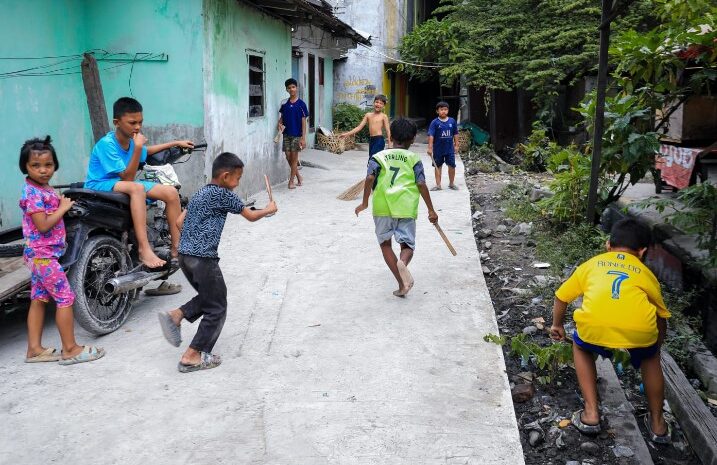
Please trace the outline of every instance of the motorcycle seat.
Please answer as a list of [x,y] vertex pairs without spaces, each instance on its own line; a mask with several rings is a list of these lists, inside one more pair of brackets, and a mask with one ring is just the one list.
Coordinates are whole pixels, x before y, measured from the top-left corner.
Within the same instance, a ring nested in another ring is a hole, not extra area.
[[130,202],[130,199],[128,195],[123,193],[100,191],[82,188],[71,188],[63,191],[63,195],[72,199],[90,196],[129,206]]

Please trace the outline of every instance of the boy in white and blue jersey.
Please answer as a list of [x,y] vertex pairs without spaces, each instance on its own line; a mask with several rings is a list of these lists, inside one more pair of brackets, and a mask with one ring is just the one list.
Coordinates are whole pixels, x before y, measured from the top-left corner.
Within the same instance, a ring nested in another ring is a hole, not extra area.
[[277,208],[273,200],[262,210],[247,209],[239,197],[233,191],[238,185],[243,172],[244,163],[233,153],[226,152],[219,155],[213,163],[211,182],[199,190],[191,199],[186,209],[178,218],[178,226],[181,230],[179,246],[179,264],[185,276],[199,294],[179,308],[158,314],[161,329],[166,339],[177,348],[181,342],[180,324],[183,318],[192,323],[201,317],[198,330],[178,365],[179,372],[190,372],[217,367],[221,362],[221,358],[211,352],[220,334],[226,317],[227,303],[227,290],[219,264],[218,247],[228,212],[238,214],[253,222],[276,212]]
[[448,117],[449,107],[448,103],[442,101],[437,103],[436,107],[436,111],[438,115],[431,123],[428,130],[428,155],[432,157],[433,165],[435,169],[436,186],[430,189],[433,191],[441,190],[442,166],[444,163],[448,166],[449,188],[453,190],[459,190],[454,182],[455,178],[455,153],[458,149],[458,129],[456,120],[452,118]]

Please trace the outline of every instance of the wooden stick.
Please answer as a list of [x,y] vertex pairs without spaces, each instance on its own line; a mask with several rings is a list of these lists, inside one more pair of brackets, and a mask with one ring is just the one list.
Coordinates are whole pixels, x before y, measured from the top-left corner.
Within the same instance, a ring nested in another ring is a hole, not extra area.
[[271,186],[267,175],[265,173],[264,178],[265,182],[266,190],[268,194],[269,200],[270,202],[273,201],[273,198]]
[[434,223],[433,225],[434,225],[444,242],[454,257],[458,254],[454,248],[438,223]]

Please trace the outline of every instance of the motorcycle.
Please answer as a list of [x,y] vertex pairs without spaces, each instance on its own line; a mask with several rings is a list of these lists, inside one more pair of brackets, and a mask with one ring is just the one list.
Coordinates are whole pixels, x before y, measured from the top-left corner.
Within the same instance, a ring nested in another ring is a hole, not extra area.
[[[129,207],[129,196],[121,193],[96,191],[84,188],[82,182],[65,185],[53,186],[57,189],[63,189],[62,194],[76,202],[64,216],[67,248],[59,261],[65,270],[71,286],[76,295],[74,307],[74,316],[82,328],[94,335],[106,334],[117,330],[129,317],[133,304],[142,288],[152,281],[166,279],[178,269],[171,262],[169,227],[162,202],[156,201],[148,204],[147,219],[148,239],[155,253],[168,263],[159,270],[144,270],[138,256],[138,250]],[[140,167],[143,179],[175,186],[179,191],[181,187],[171,165],[187,162],[193,151],[205,150],[208,144],[196,144],[193,149],[174,147],[147,157],[146,164]],[[189,199],[180,195],[181,208],[186,208]]]

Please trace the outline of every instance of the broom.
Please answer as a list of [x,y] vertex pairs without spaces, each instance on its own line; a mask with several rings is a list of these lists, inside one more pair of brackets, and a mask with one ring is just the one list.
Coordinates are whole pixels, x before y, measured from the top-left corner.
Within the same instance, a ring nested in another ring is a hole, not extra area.
[[338,194],[337,199],[346,201],[350,201],[358,199],[363,192],[365,183],[365,178],[357,182],[339,195]]

